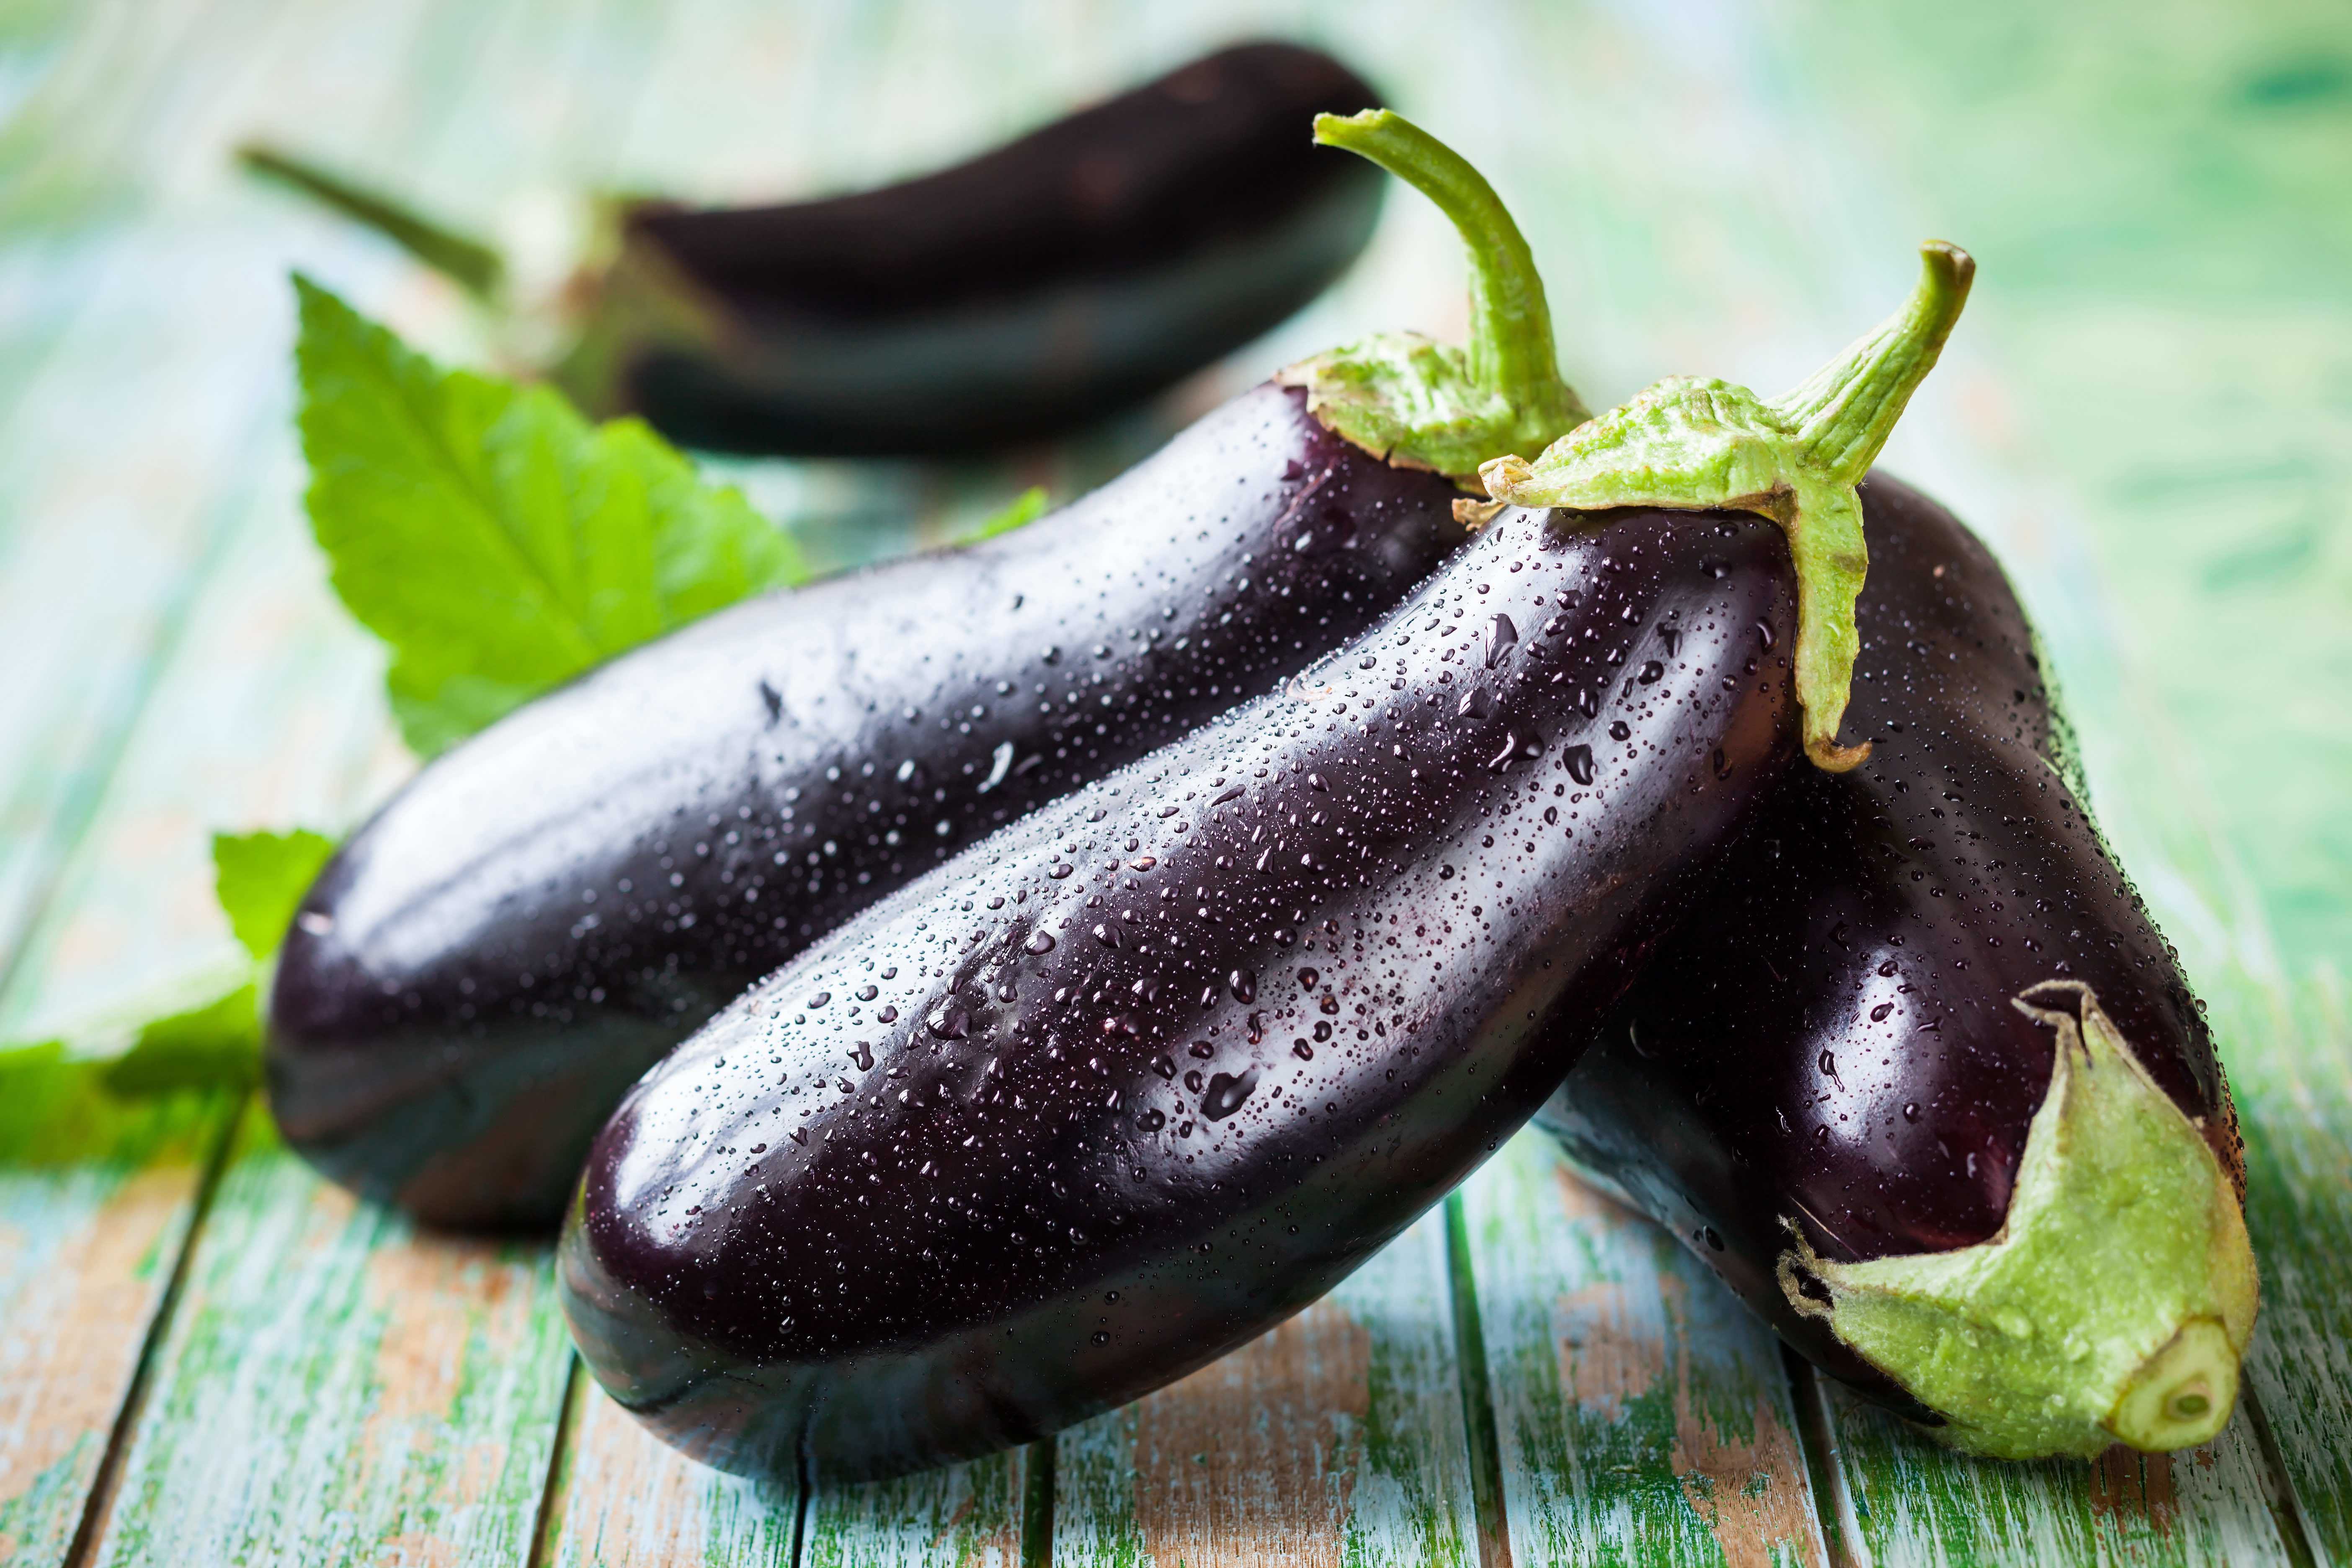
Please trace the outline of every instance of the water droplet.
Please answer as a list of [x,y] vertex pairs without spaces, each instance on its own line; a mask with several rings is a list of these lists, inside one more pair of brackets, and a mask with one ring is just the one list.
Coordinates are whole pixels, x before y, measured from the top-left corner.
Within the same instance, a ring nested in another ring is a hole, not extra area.
[[1138,1119],[1138,1126],[1146,1132],[1156,1132],[1165,1125],[1166,1119],[1163,1113],[1156,1109],[1145,1110]]
[[1218,1074],[1211,1079],[1201,1104],[1202,1114],[1210,1121],[1220,1121],[1236,1112],[1254,1091],[1257,1079],[1257,1069],[1251,1068],[1239,1075]]
[[1255,1000],[1255,976],[1234,968],[1229,974],[1228,983],[1232,994],[1237,1002],[1246,1005]]
[[1515,626],[1507,615],[1497,613],[1493,618],[1489,627],[1485,659],[1486,667],[1491,669],[1514,647],[1519,637]]
[[1295,1039],[1292,1048],[1293,1055],[1302,1060],[1312,1060],[1314,1054],[1313,1048],[1305,1038]]
[[999,743],[993,752],[991,771],[978,787],[978,793],[985,795],[1000,784],[1010,772],[1014,753],[1013,742],[1007,741]]
[[1208,1040],[1197,1040],[1189,1047],[1189,1053],[1197,1059],[1207,1059],[1214,1055],[1214,1047]]
[[860,1071],[870,1071],[876,1063],[868,1043],[864,1041],[858,1041],[854,1043],[851,1055]]
[[962,1010],[951,1007],[945,1007],[935,1011],[926,1020],[926,1026],[934,1035],[941,1038],[959,1039],[966,1037],[968,1024],[967,1016]]
[[1870,1014],[1870,1019],[1874,1022],[1882,1022],[1894,1011],[1894,1005],[1890,1003],[1881,1003],[1873,1008]]
[[1319,973],[1312,967],[1303,967],[1297,973],[1297,978],[1302,989],[1312,991],[1319,982]]
[[806,1005],[811,1010],[818,1009],[826,1005],[831,1001],[831,994],[827,992],[821,992],[814,994],[808,999]]
[[1562,758],[1564,767],[1573,780],[1580,785],[1591,785],[1594,781],[1596,774],[1592,754],[1589,745],[1579,744],[1567,749]]
[[1034,955],[1041,955],[1052,952],[1056,945],[1055,938],[1044,931],[1040,930],[1034,932],[1024,945],[1024,950]]
[[1048,869],[1048,877],[1057,880],[1066,879],[1073,874],[1073,867],[1066,863],[1057,863]]

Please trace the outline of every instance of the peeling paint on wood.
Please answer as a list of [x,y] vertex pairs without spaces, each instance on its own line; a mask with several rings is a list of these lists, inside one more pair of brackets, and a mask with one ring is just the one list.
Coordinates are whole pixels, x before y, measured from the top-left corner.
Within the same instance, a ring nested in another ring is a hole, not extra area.
[[1795,1413],[1772,1338],[1675,1239],[1575,1181],[1549,1141],[1530,1131],[1511,1142],[1465,1189],[1465,1210],[1496,1418],[1503,1486],[1517,1568],[1625,1562],[1823,1568],[1826,1548],[1816,1524]]
[[559,1568],[683,1568],[691,1563],[714,1568],[791,1568],[800,1499],[794,1486],[728,1476],[696,1462],[665,1444],[610,1399],[583,1372],[574,1375],[568,1439],[550,1524],[551,1548],[544,1560]]
[[278,1143],[257,1106],[248,1110],[201,1234],[96,1556],[100,1564],[258,1562],[458,1564],[470,1568],[524,1563],[551,1460],[567,1357],[545,1247],[418,1235],[403,1221],[321,1182]]
[[2114,1449],[2098,1460],[1998,1461],[1957,1455],[1823,1378],[1820,1385],[1836,1450],[1831,1463],[1841,1518],[1852,1521],[1857,1537],[1847,1545],[1854,1560],[1887,1568],[1923,1563],[1962,1568],[2025,1563],[2235,1565],[2290,1562],[2266,1502],[2261,1459],[2242,1413],[2212,1446],[2162,1457]]
[[1057,1460],[1055,1562],[1088,1568],[1286,1568],[1475,1563],[1476,1536],[1461,1411],[1442,1215],[1433,1211],[1316,1305],[1229,1356],[1155,1394],[1064,1434]]
[[889,1480],[852,1487],[822,1487],[811,1498],[802,1559],[803,1568],[1021,1568],[1024,1496],[1027,1478],[1026,1449],[1014,1449],[975,1461]]
[[[2343,175],[2352,74],[2328,54],[2325,0],[2245,6],[1878,7],[1840,0],[1512,5],[1468,18],[1423,5],[1196,1],[1152,17],[752,4],[226,0],[35,5],[0,27],[0,625],[20,632],[0,700],[0,950],[27,931],[0,1020],[62,1016],[207,952],[199,838],[221,814],[341,813],[371,797],[372,654],[315,640],[321,604],[292,504],[279,270],[292,254],[445,347],[467,341],[449,296],[365,240],[225,174],[222,147],[268,128],[479,220],[520,185],[595,183],[617,162],[635,186],[751,195],[854,184],[919,167],[1243,26],[1337,39],[1412,110],[1475,153],[1517,210],[1553,279],[1570,368],[1603,397],[1674,369],[1760,380],[1807,366],[1878,310],[1918,235],[1953,226],[1988,261],[1970,326],[1897,443],[1897,461],[1996,536],[2053,635],[2111,827],[2215,1010],[2244,1108],[2266,1307],[2248,1374],[2321,1556],[2352,1563],[2352,1054],[2334,936],[2352,921],[2340,794],[2346,418]],[[248,1132],[163,1352],[102,1552],[105,1561],[520,1562],[564,1362],[534,1265],[495,1250],[444,1250],[321,1188]],[[1719,1322],[1670,1242],[1653,1240],[1651,1291],[1625,1288],[1622,1219],[1569,1208],[1562,1223],[1618,1239],[1516,1307],[1495,1294],[1528,1259],[1479,1253],[1486,1310],[1529,1313],[1526,1346],[1487,1324],[1497,1411],[1553,1401],[1559,1468],[1508,1494],[1518,1562],[1696,1559],[1810,1561],[1793,1491],[1727,1481],[1791,1471],[1790,1426],[1765,1363],[1745,1404],[1698,1375],[1753,1326]],[[1399,1437],[1377,1465],[1373,1428],[1451,1420],[1451,1375],[1418,1370],[1384,1393],[1384,1320],[1340,1293],[1175,1402],[1113,1415],[1063,1442],[1064,1546],[1097,1561],[1460,1560],[1358,1528],[1366,1518],[1469,1518],[1465,1490]],[[145,1132],[68,1124],[18,1137],[0,1105],[0,1564],[60,1557],[187,1222],[202,1154],[226,1113],[179,1107]],[[1822,1403],[1857,1561],[2276,1561],[2244,1423],[2203,1454],[2078,1468],[1969,1468],[1832,1394]],[[617,1557],[667,1542],[777,1563],[779,1503],[628,1448],[629,1425],[583,1387],[551,1541],[579,1514]],[[1044,478],[1063,496],[1160,426],[1149,417],[1007,481],[990,471],[730,464],[776,510],[811,510],[817,559],[866,559]],[[804,1527],[810,1562],[987,1561],[1009,1551],[1021,1461],[812,1499]],[[1396,322],[1457,332],[1458,258],[1441,225],[1398,199],[1375,257],[1328,300],[1192,389],[1237,384],[1296,353]],[[1259,1531],[1168,1458],[1203,1436],[1276,1521]],[[1530,114],[1479,68],[1501,37],[1577,114]],[[1314,1537],[1316,1509],[1359,1533]]]
[[0,1114],[0,1566],[27,1568],[63,1562],[144,1342],[184,1245],[206,1153],[215,1150],[231,1105],[225,1097],[191,1095],[129,1106],[106,1097],[87,1068],[60,1062],[46,1071],[12,1071]]

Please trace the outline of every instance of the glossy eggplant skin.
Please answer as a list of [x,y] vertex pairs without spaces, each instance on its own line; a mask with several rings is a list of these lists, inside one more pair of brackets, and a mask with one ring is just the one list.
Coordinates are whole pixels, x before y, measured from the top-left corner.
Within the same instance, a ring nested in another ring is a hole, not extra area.
[[1948,1250],[1988,1240],[2002,1226],[2028,1127],[2051,1083],[2053,1032],[2011,1007],[2011,998],[2052,978],[2085,982],[2175,1104],[2203,1123],[2225,1170],[2242,1174],[2232,1112],[2201,1011],[2143,904],[2096,836],[2026,616],[1992,555],[1947,510],[1896,480],[1874,474],[1862,487],[1871,563],[1857,611],[1862,645],[1845,734],[1868,737],[1873,752],[1851,773],[1791,770],[1691,921],[1666,940],[1541,1118],[1577,1161],[1679,1237],[1802,1354],[1866,1394],[1917,1419],[1935,1419],[1890,1380],[1790,1305],[1774,1278],[1792,1218],[1819,1256],[1840,1262]]
[[1295,391],[1267,385],[1233,400],[1110,485],[1014,533],[745,603],[620,658],[520,710],[432,763],[343,847],[306,898],[278,961],[265,1059],[271,1105],[288,1142],[335,1181],[442,1226],[551,1227],[562,1213],[589,1140],[635,1079],[723,1005],[816,937],[1010,819],[1173,740],[1372,624],[1465,539],[1446,479],[1383,464],[1323,429]]
[[937,454],[1043,438],[1139,402],[1274,326],[1328,288],[1370,241],[1385,179],[1371,164],[1314,146],[1307,127],[1318,111],[1355,112],[1379,101],[1372,88],[1326,54],[1283,43],[1229,47],[957,166],[887,188],[809,203],[729,211],[640,205],[623,218],[624,265],[649,261],[686,286],[699,315],[720,324],[689,347],[649,342],[617,370],[617,412],[636,412],[680,442],[708,447],[819,455]]
[[1755,518],[1630,511],[1571,532],[1562,513],[1508,510],[1381,626],[1273,695],[1000,834],[852,922],[738,1001],[639,1083],[596,1141],[559,1254],[560,1290],[579,1347],[603,1384],[671,1444],[735,1472],[874,1477],[967,1458],[1039,1436],[1175,1379],[1305,1307],[1458,1183],[1542,1103],[1627,979],[1628,968],[1796,752],[1788,668],[1795,586],[1778,532]]

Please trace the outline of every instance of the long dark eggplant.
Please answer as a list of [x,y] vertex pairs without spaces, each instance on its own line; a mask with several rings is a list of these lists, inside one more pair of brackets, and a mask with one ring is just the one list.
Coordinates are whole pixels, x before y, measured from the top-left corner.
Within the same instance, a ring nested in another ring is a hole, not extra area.
[[[592,257],[562,289],[557,333],[569,342],[550,367],[559,384],[593,415],[638,414],[676,440],[704,447],[807,455],[937,454],[1043,438],[1142,401],[1272,327],[1322,292],[1362,250],[1373,229],[1383,182],[1364,164],[1318,156],[1302,130],[1315,112],[1360,110],[1379,95],[1328,55],[1288,44],[1259,43],[1224,49],[954,167],[887,187],[818,201],[730,210],[646,201],[613,204]],[[378,227],[487,299],[500,299],[508,269],[496,250],[409,214],[283,153],[255,147],[246,161]]]
[[278,963],[266,1059],[271,1106],[289,1142],[334,1180],[444,1226],[551,1226],[560,1215],[590,1138],[632,1080],[728,1001],[824,932],[995,827],[1175,739],[1370,626],[1466,537],[1453,510],[1478,457],[1583,417],[1556,369],[1549,321],[1526,247],[1490,189],[1459,160],[1402,121],[1376,117],[1328,132],[1422,184],[1459,223],[1474,255],[1473,337],[1468,353],[1415,340],[1359,343],[1234,400],[1118,480],[1045,520],[998,539],[744,604],[593,671],[435,761],[346,844],[307,896]]
[[1873,747],[1866,763],[1842,775],[1794,771],[1689,924],[1665,942],[1543,1117],[1580,1164],[1678,1235],[1790,1343],[1824,1369],[1967,1449],[2006,1457],[2096,1452],[2116,1440],[2157,1451],[2205,1442],[2227,1421],[2255,1310],[2257,1279],[2240,1210],[2242,1168],[2230,1098],[2200,1005],[2137,894],[2099,837],[2031,626],[1995,560],[1948,511],[1893,479],[1875,476],[1861,490],[1872,554],[1853,716]]
[[[1176,1378],[1307,1305],[1460,1181],[1549,1095],[1651,945],[1799,749],[1795,680],[1801,589],[1780,531],[1741,512],[1506,510],[1381,624],[1271,696],[1003,831],[841,929],[729,1007],[637,1085],[595,1142],[559,1255],[559,1290],[585,1362],[605,1388],[667,1441],[729,1470],[871,1477],[973,1456],[1045,1434]],[[1866,465],[1933,349],[1891,373],[1867,352],[1831,368],[1841,403],[1867,415]],[[1941,340],[1948,311],[1906,329]]]

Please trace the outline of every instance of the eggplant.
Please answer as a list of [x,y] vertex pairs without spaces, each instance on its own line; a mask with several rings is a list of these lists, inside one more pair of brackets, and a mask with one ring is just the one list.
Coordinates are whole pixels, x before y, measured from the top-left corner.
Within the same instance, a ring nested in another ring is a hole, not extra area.
[[2230,1097],[2203,1015],[2168,944],[2096,831],[2065,726],[2027,616],[1990,552],[1941,506],[1882,475],[1861,488],[1871,553],[1853,717],[1873,747],[1866,763],[1838,776],[1802,769],[1785,778],[1692,921],[1665,941],[1542,1116],[1582,1168],[1678,1236],[1790,1344],[1831,1374],[1968,1450],[2011,1458],[2098,1451],[2117,1441],[2157,1451],[2206,1442],[2227,1422],[2256,1307],[2256,1273],[2241,1214],[2243,1166]]
[[[1740,511],[1506,510],[1382,623],[1272,695],[1003,831],[850,922],[732,1004],[637,1085],[594,1142],[559,1250],[558,1293],[590,1372],[661,1438],[740,1473],[877,1478],[1025,1442],[1166,1384],[1307,1305],[1459,1182],[1549,1096],[1654,942],[1800,749],[1796,687],[1801,589],[1781,527]],[[1868,414],[1864,466],[1917,377],[1865,353],[1831,367],[1839,404]]]
[[[1360,77],[1321,51],[1271,41],[1225,48],[956,166],[883,188],[815,201],[724,210],[645,200],[608,204],[586,260],[562,289],[553,322],[534,325],[567,343],[548,366],[557,383],[592,415],[637,414],[680,443],[710,448],[813,456],[936,455],[1038,440],[1141,402],[1277,324],[1328,288],[1370,241],[1384,184],[1370,166],[1318,156],[1302,130],[1315,112],[1360,110],[1379,98]],[[250,147],[245,162],[379,228],[493,304],[505,302],[508,267],[499,253],[276,149]]]
[[730,1006],[635,1088],[595,1142],[560,1258],[561,1295],[585,1362],[612,1394],[666,1439],[722,1469],[864,1479],[971,1457],[1042,1436],[1179,1377],[1308,1304],[1443,1194],[1537,1110],[1622,983],[1625,962],[1796,747],[1785,651],[1795,613],[1785,546],[1766,522],[1634,512],[1580,532],[1544,511],[1509,511],[1373,631],[1278,692],[1007,829],[852,921]]
[[289,1143],[335,1181],[445,1226],[551,1226],[560,1217],[590,1138],[633,1080],[722,1005],[824,932],[1004,823],[1170,742],[1369,626],[1464,540],[1454,479],[1512,438],[1567,428],[1583,416],[1557,371],[1549,321],[1524,241],[1475,172],[1404,121],[1373,117],[1328,132],[1423,184],[1462,226],[1475,261],[1471,350],[1380,338],[1325,356],[1232,401],[1109,486],[1015,533],[740,605],[618,658],[521,709],[430,764],[342,847],[305,898],[278,963],[264,1058],[271,1108]]

